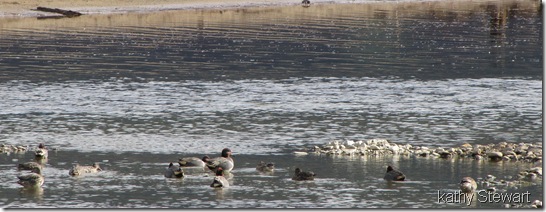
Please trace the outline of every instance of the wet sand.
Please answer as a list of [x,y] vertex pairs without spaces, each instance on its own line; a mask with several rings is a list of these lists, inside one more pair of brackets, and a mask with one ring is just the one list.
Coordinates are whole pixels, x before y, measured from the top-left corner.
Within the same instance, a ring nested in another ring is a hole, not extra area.
[[[51,0],[0,0],[0,17],[32,17],[52,15],[44,12],[34,11],[32,10],[39,6],[69,10],[74,10],[86,14],[105,14],[135,12],[146,12],[170,10],[193,9],[220,8],[233,8],[247,6],[257,6],[280,5],[298,4],[299,0],[259,0],[255,1],[245,0],[159,0],[118,0],[114,1],[104,0],[73,0],[69,1]],[[320,0],[314,2],[320,2]]]
[[[41,12],[35,10],[37,6],[77,11],[87,15],[92,14],[101,14],[134,13],[136,12],[143,13],[172,10],[207,9],[230,9],[248,7],[255,7],[278,6],[299,5],[301,0],[195,0],[118,0],[114,1],[104,0],[73,0],[69,1],[53,0],[0,0],[0,18],[34,17],[47,16],[51,16],[53,13]],[[312,4],[316,5],[333,3],[340,4],[344,4],[367,3],[377,5],[384,5],[380,7],[406,7],[409,5],[417,6],[425,10],[435,8],[442,8],[448,10],[466,5],[474,5],[479,2],[492,2],[485,0],[427,1],[402,1],[388,2],[365,0],[313,0]],[[540,1],[536,0],[503,0],[493,2],[499,4],[504,4],[508,2],[529,3],[540,5]]]

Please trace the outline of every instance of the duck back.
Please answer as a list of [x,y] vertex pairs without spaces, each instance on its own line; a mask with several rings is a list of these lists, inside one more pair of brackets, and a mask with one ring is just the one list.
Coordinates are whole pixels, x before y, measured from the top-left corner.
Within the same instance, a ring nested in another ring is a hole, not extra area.
[[31,170],[32,172],[28,174],[18,176],[18,180],[19,179],[17,183],[21,185],[25,188],[30,188],[41,187],[45,181],[44,178],[41,173],[41,168],[38,167]]
[[[180,167],[205,167],[206,163],[205,165],[204,159],[202,159],[195,157],[188,157],[184,158],[180,158],[178,162]],[[208,158],[208,156],[204,156],[207,158]]]
[[390,165],[387,167],[387,171],[385,174],[384,179],[388,181],[404,181],[406,177],[401,171],[396,170],[391,166]]
[[31,170],[37,168],[41,168],[41,165],[39,163],[35,162],[28,162],[24,163],[18,164],[18,170]]
[[69,171],[69,175],[73,176],[77,176],[92,173],[96,173],[102,170],[98,165],[99,164],[95,164],[91,166],[81,166],[77,164],[78,165],[73,166]]
[[297,181],[314,180],[314,177],[317,175],[314,172],[310,171],[303,171],[299,168],[296,168],[295,173],[295,174],[292,179]]

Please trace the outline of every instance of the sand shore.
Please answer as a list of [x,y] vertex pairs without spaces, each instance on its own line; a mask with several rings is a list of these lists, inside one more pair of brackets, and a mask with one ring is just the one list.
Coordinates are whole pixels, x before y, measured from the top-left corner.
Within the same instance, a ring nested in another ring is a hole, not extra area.
[[[68,1],[56,0],[0,0],[0,18],[16,18],[48,16],[53,15],[50,13],[35,11],[38,6],[44,7],[57,8],[77,11],[87,15],[96,14],[114,14],[119,13],[152,12],[172,10],[203,9],[225,9],[247,7],[257,7],[295,5],[300,5],[302,0],[113,0],[72,0]],[[470,2],[472,3],[488,1],[486,0],[445,0],[405,1],[407,0],[393,1],[359,0],[311,0],[312,4],[340,3],[340,4],[363,3],[384,4],[401,3],[406,4],[410,3],[419,4],[434,2],[439,3],[445,6],[445,4],[460,4],[463,2]],[[507,1],[512,2],[515,0],[500,0],[495,3],[501,3]],[[539,0],[522,0],[526,2],[535,1],[540,4]]]
[[[0,17],[35,17],[53,15],[49,13],[32,10],[39,6],[77,11],[86,14],[106,14],[136,12],[149,12],[171,10],[196,9],[204,9],[250,7],[281,5],[300,4],[300,0],[209,0],[113,0],[72,0],[68,1],[54,0],[0,0]],[[331,2],[331,0],[314,0],[314,2]]]
[[[299,5],[301,0],[256,0],[252,2],[248,0],[120,0],[113,1],[99,0],[72,0],[68,1],[54,0],[0,0],[0,34],[12,29],[55,30],[61,28],[71,28],[84,29],[88,27],[146,26],[163,27],[176,27],[182,25],[214,24],[219,25],[234,21],[241,22],[250,22],[264,20],[289,19],[296,20],[302,16],[311,16],[322,19],[328,19],[342,16],[355,11],[367,11],[369,15],[394,18],[421,16],[425,14],[432,14],[437,18],[455,19],[461,21],[472,19],[474,12],[483,12],[485,8],[497,8],[491,11],[506,11],[499,15],[506,14],[507,8],[516,6],[519,11],[526,10],[539,11],[541,2],[537,0],[499,0],[495,1],[485,0],[432,0],[428,1],[416,0],[385,1],[365,0],[312,0],[312,7],[305,8]],[[75,18],[51,19],[40,20],[41,17],[54,15],[50,13],[40,12],[32,10],[39,6],[58,8],[78,11],[85,15]],[[261,20],[254,20],[257,16]],[[455,14],[451,11],[460,11]]]

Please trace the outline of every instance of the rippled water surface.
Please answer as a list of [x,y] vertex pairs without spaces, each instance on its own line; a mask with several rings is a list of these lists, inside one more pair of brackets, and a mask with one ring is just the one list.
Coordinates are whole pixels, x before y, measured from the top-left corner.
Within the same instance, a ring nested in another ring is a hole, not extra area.
[[[87,16],[71,19],[0,19],[0,143],[34,146],[41,141],[58,150],[52,152],[44,170],[46,181],[40,193],[21,192],[15,181],[18,174],[15,164],[32,160],[32,153],[0,154],[0,204],[4,207],[106,207],[199,208],[222,207],[252,208],[256,207],[339,208],[502,208],[503,203],[478,203],[473,205],[437,203],[437,191],[455,191],[461,176],[483,178],[489,174],[508,179],[525,169],[539,165],[520,162],[493,162],[468,160],[449,160],[403,156],[338,157],[312,154],[299,157],[291,153],[336,139],[359,139],[385,138],[395,143],[434,146],[507,142],[542,142],[542,79],[543,67],[542,13],[539,2],[523,1],[455,3],[425,2],[318,4],[308,8],[297,6],[196,11],[174,11],[146,14]],[[184,179],[165,179],[162,174],[168,163],[184,156],[218,155],[223,147],[232,148],[236,163],[232,187],[218,191],[209,187],[212,177],[200,170],[190,169]],[[75,163],[88,164],[99,161],[105,172],[85,177],[70,177],[67,170]],[[409,180],[402,183],[386,183],[382,178],[387,163],[392,163],[404,171]],[[543,199],[542,183],[541,179],[521,187],[505,189],[498,192],[531,192],[531,199]],[[315,182],[295,182],[290,179],[295,167],[313,170],[317,175]],[[276,162],[278,170],[269,175],[256,172],[255,166],[260,160]]]

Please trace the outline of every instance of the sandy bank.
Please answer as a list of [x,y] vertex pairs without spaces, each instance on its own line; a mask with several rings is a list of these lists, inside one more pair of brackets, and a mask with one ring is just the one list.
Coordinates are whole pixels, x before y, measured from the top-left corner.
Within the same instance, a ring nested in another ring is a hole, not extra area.
[[[68,1],[54,0],[0,0],[0,17],[36,17],[50,15],[52,14],[31,10],[39,6],[54,8],[59,8],[67,10],[74,10],[86,14],[108,14],[134,12],[147,12],[171,10],[194,9],[221,8],[250,7],[263,6],[282,5],[299,4],[300,0],[258,0],[254,1],[246,0],[117,0],[113,1],[107,0],[72,0]],[[329,2],[325,0],[315,0],[315,2]]]
[[[33,10],[38,6],[78,11],[84,14],[111,14],[120,13],[151,12],[173,10],[202,9],[223,9],[247,7],[281,6],[286,5],[300,5],[302,0],[204,0],[117,0],[113,1],[109,0],[72,0],[68,1],[56,0],[0,0],[0,18],[32,17],[49,16],[53,14]],[[409,0],[393,1],[357,0],[311,0],[312,4],[318,4],[335,3],[346,4],[363,3],[386,4],[401,3],[406,4],[410,3],[420,4],[434,2],[438,2],[441,4],[460,4],[466,2],[476,3],[477,2],[491,2],[486,0],[463,0],[447,1],[443,0],[439,1],[434,0],[430,1],[413,1]],[[540,6],[540,1],[536,0],[519,0],[517,1],[532,2]],[[515,0],[499,0],[494,3],[512,2]]]
[[[244,0],[230,0],[226,1],[214,0],[203,0],[202,5],[208,4],[209,8],[193,6],[193,10],[189,6],[192,1],[196,4],[194,0],[186,0],[187,4],[176,4],[180,9],[176,9],[170,4],[162,4],[176,1],[178,0],[149,1],[135,0],[135,2],[148,5],[127,6],[129,1],[125,0],[112,2],[112,4],[121,5],[126,4],[126,6],[106,6],[108,2],[104,0],[94,0],[89,2],[87,8],[82,6],[84,2],[80,0],[66,1],[52,0],[47,7],[54,7],[77,10],[86,14],[75,18],[49,19],[40,19],[40,17],[53,15],[48,13],[33,11],[27,8],[34,8],[46,1],[38,0],[34,1],[22,0],[19,4],[6,4],[6,0],[0,0],[0,14],[6,14],[9,8],[13,11],[22,11],[8,16],[0,16],[0,35],[11,30],[23,29],[44,30],[48,31],[68,28],[83,30],[87,28],[104,27],[134,26],[145,27],[181,27],[205,25],[220,25],[233,22],[244,23],[262,22],[267,23],[271,20],[290,20],[297,25],[301,25],[300,19],[303,21],[310,17],[317,19],[335,19],[351,13],[359,13],[363,15],[383,19],[412,18],[426,16],[431,16],[439,20],[468,21],[475,17],[475,13],[491,12],[493,16],[505,16],[509,8],[515,8],[519,11],[535,11],[539,14],[540,2],[533,0],[506,0],[490,2],[485,0],[427,1],[421,1],[369,2],[370,0],[355,0],[355,2],[362,1],[369,1],[365,3],[318,3],[313,3],[311,7],[303,8],[299,3],[281,6],[250,6],[242,8],[236,6],[228,7],[221,7],[217,5],[246,1]],[[169,8],[160,11],[159,8]],[[2,7],[7,5],[11,7]],[[266,1],[256,0],[262,2]]]

